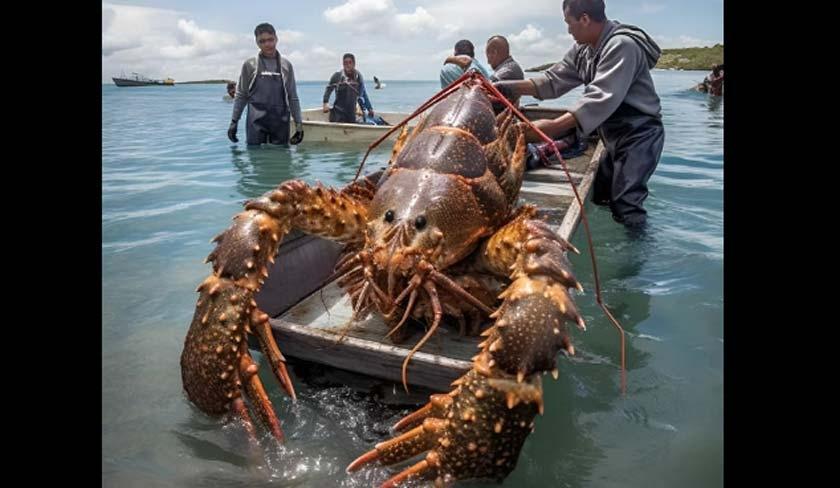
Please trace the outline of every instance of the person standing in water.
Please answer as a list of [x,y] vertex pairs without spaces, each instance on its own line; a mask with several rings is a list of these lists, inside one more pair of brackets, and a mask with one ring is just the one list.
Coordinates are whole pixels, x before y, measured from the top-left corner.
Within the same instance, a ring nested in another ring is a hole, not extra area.
[[[272,24],[262,23],[257,26],[254,31],[256,43],[260,50],[258,55],[247,60],[243,64],[236,90],[232,118],[228,131],[228,138],[233,142],[239,142],[236,135],[238,122],[246,105],[248,109],[246,128],[247,145],[272,144],[299,144],[303,139],[303,130],[301,110],[296,88],[293,66],[285,57],[281,57],[276,48],[276,32]],[[290,115],[295,119],[296,131],[290,140]]]
[[[561,61],[538,76],[522,81],[500,81],[493,84],[507,98],[518,95],[530,95],[540,100],[558,98],[578,86],[585,85],[582,97],[568,112],[557,118],[537,120],[534,124],[551,139],[558,139],[570,131],[576,131],[586,137],[596,131],[605,146],[593,184],[593,200],[595,204],[609,206],[614,219],[629,228],[644,229],[648,215],[642,204],[649,194],[647,183],[658,164],[663,150],[665,137],[660,102],[650,73],[660,56],[661,50],[651,37],[640,28],[607,19],[603,0],[564,0],[562,4],[568,31],[576,42]],[[532,130],[525,139],[538,140]]]
[[236,83],[234,82],[231,82],[227,83],[227,94],[223,96],[223,101],[227,102],[231,102],[235,99]]

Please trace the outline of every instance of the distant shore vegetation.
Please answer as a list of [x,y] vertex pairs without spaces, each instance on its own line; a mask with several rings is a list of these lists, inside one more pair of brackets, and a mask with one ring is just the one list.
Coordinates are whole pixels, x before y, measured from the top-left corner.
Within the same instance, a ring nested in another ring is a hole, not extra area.
[[[723,63],[723,52],[724,48],[723,44],[715,44],[714,46],[708,47],[697,47],[666,49],[662,49],[662,54],[655,68],[660,69],[697,70],[710,71],[713,65]],[[545,70],[557,63],[556,61],[526,69],[527,72],[537,72]]]

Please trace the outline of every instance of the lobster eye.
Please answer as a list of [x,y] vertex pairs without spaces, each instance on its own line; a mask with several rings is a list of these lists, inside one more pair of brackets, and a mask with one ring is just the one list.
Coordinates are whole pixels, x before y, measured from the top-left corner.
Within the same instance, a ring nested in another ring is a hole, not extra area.
[[386,222],[392,222],[394,219],[394,211],[392,210],[388,210],[385,214],[384,218]]
[[415,226],[417,230],[422,230],[426,225],[426,219],[423,215],[419,216],[415,219]]

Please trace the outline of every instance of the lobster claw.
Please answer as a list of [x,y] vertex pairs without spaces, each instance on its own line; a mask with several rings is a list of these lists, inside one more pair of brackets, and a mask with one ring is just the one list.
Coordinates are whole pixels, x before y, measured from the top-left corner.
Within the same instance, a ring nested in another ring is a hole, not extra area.
[[[542,410],[542,390],[540,376],[535,374],[520,384],[513,376],[505,376],[494,370],[495,378],[488,378],[474,369],[456,381],[457,388],[447,395],[432,395],[430,403],[397,423],[394,430],[411,429],[390,440],[377,444],[374,449],[362,455],[348,466],[347,471],[351,472],[375,461],[388,465],[399,463],[426,451],[424,459],[407,468],[385,482],[382,487],[397,486],[410,478],[435,478],[436,483],[446,485],[456,479],[479,478],[503,479],[514,469],[523,443],[532,430],[534,416]],[[486,355],[481,361],[490,360]]]
[[181,356],[182,382],[188,398],[205,413],[217,415],[231,413],[244,420],[250,434],[254,433],[243,397],[247,397],[251,406],[276,439],[283,441],[283,433],[273,406],[259,378],[258,369],[248,350],[247,334],[255,334],[270,365],[282,388],[295,400],[296,394],[282,354],[273,336],[267,315],[259,309],[254,297],[268,275],[267,266],[273,262],[283,237],[294,227],[312,234],[329,236],[341,242],[355,242],[363,239],[366,207],[363,201],[373,184],[366,179],[339,192],[319,186],[311,187],[300,181],[289,181],[258,198],[248,201],[245,210],[234,217],[232,225],[212,240],[218,244],[206,259],[213,264],[213,273],[196,289],[200,294]]

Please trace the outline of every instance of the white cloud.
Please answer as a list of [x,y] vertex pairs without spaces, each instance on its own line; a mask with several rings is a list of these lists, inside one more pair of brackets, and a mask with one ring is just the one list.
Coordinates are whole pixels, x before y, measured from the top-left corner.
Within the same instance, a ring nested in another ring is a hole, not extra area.
[[396,27],[402,31],[405,31],[411,34],[420,34],[426,31],[430,31],[436,28],[436,20],[422,7],[417,7],[414,13],[410,14],[396,14]]
[[413,13],[399,12],[392,0],[346,0],[343,4],[327,8],[323,13],[325,19],[329,22],[351,31],[393,37],[407,37],[427,35],[435,36],[438,40],[451,39],[467,30],[473,30],[479,25],[483,31],[500,29],[518,19],[538,17],[554,17],[562,20],[562,11],[557,0],[531,0],[522,8],[511,8],[510,0],[435,0],[415,8]]
[[654,4],[645,2],[641,4],[641,9],[643,13],[657,13],[664,10],[666,6],[663,4]]
[[135,40],[125,39],[118,36],[106,35],[108,36],[103,36],[102,52],[103,56],[109,56],[117,52],[131,49],[141,46],[140,42]]
[[311,54],[321,59],[329,59],[334,62],[338,57],[338,53],[334,51],[328,49],[322,46],[316,46],[311,50]]
[[557,62],[562,58],[575,41],[566,33],[559,33],[552,35],[546,35],[541,27],[530,24],[527,24],[520,32],[507,35],[512,55],[524,69],[549,62]]
[[103,32],[107,31],[110,25],[114,18],[115,14],[114,10],[103,6],[102,11],[102,30]]
[[223,52],[237,46],[241,39],[234,35],[222,32],[200,29],[193,20],[178,19],[177,24],[177,29],[174,34],[178,44],[174,45],[167,45],[162,47],[160,53],[164,58],[175,59],[191,59],[204,57]]
[[523,20],[536,18],[547,19],[557,19],[561,25],[563,17],[561,0],[529,0],[525,2],[514,3],[509,0],[436,0],[426,5],[426,9],[437,19],[443,19],[448,23],[459,26],[464,29],[468,28],[472,29],[477,28],[484,32],[504,29]]
[[297,80],[309,80],[321,78],[325,80],[334,72],[341,69],[341,53],[335,51],[321,45],[315,45],[306,49],[296,49],[287,53],[286,56],[293,64],[295,68],[295,75]]
[[[304,21],[307,12],[301,12],[301,18],[283,26],[293,30],[278,31],[278,50],[293,62],[297,80],[325,80],[341,67],[341,53],[348,50],[356,54],[358,67],[368,79],[375,75],[382,79],[436,79],[443,59],[451,53],[456,39],[469,39],[474,43],[478,60],[487,65],[484,50],[486,38],[494,34],[506,35],[511,44],[511,53],[523,68],[559,61],[574,42],[566,32],[559,0],[529,0],[511,7],[510,0],[429,0],[425,1],[365,0],[332,0],[322,7],[311,1],[305,6],[311,15]],[[192,12],[102,3],[102,80],[109,83],[112,76],[135,71],[154,78],[172,77],[179,81],[213,78],[236,78],[244,60],[257,52],[252,29],[238,31],[204,24],[197,8]],[[654,36],[661,47],[710,46],[720,41],[699,39],[689,35],[668,37]],[[667,3],[663,0],[639,0],[630,3],[640,14],[643,8],[650,10]],[[691,33],[704,38],[703,30]]]
[[352,25],[362,21],[369,20],[393,13],[395,8],[391,0],[347,0],[346,3],[333,7],[327,8],[324,12],[324,17],[330,22],[336,24],[347,24]]
[[508,38],[509,42],[520,45],[526,45],[542,39],[542,30],[528,23],[525,28],[519,34],[511,34]]
[[346,0],[343,4],[327,8],[323,13],[324,18],[329,22],[349,31],[375,36],[383,36],[389,38],[404,38],[428,36],[433,36],[440,40],[451,37],[459,33],[462,27],[462,22],[441,21],[442,17],[434,15],[427,9],[421,6],[416,7],[413,12],[399,12],[392,0]]
[[108,57],[118,52],[132,50],[140,47],[146,42],[160,43],[165,31],[161,26],[166,25],[174,26],[178,15],[177,11],[120,5],[102,4],[102,29],[103,39],[102,50],[103,56]]
[[[237,33],[205,29],[186,13],[173,10],[102,3],[102,81],[106,82],[122,73],[137,72],[153,78],[171,77],[179,81],[215,78],[237,79],[243,61],[257,52],[252,33]],[[297,51],[295,68],[297,78],[321,60],[324,53],[316,46]],[[278,49],[284,54],[293,51],[305,37],[302,32],[292,30],[278,31]]]
[[439,27],[439,32],[437,40],[449,39],[453,39],[457,37],[462,37],[463,27],[457,24],[447,23]]
[[288,30],[278,30],[277,35],[278,43],[283,44],[290,44],[295,43],[302,40],[304,37],[303,33],[298,31]]

